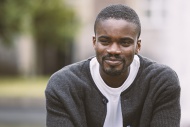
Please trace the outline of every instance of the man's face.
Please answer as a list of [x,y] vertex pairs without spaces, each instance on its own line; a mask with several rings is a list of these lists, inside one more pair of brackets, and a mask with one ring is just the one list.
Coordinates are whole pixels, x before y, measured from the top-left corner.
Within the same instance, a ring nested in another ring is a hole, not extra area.
[[119,19],[120,20],[110,18],[110,19],[99,21],[96,27],[96,34],[94,38],[93,36],[93,43],[96,54],[97,59],[100,65],[100,73],[103,73],[112,76],[117,76],[123,74],[128,74],[129,72],[129,67],[133,60],[135,54],[139,52],[141,44],[140,45],[141,40],[138,40],[138,33],[137,26],[134,24],[125,20]]

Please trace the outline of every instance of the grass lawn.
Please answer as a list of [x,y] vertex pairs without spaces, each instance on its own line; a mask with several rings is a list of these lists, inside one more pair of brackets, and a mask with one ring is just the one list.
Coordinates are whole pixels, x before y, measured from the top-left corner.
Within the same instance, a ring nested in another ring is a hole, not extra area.
[[13,98],[22,97],[26,97],[43,98],[44,96],[44,91],[46,87],[49,77],[30,77],[26,78],[22,77],[0,77],[0,97],[8,97]]

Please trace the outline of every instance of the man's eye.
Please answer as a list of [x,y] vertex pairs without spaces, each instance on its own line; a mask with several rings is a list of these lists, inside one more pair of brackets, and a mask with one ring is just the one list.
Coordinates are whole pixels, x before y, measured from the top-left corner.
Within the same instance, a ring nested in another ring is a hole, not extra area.
[[122,41],[119,43],[123,46],[130,46],[131,42],[129,41]]
[[110,42],[106,39],[103,39],[99,40],[100,43],[104,45],[110,44],[108,43]]
[[100,40],[100,42],[108,42],[108,40]]

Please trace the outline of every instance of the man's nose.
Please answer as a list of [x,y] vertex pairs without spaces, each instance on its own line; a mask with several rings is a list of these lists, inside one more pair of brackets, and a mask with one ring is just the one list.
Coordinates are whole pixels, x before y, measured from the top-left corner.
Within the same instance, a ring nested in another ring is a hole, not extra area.
[[120,46],[116,43],[113,43],[108,47],[107,52],[110,54],[114,54],[112,55],[118,54],[122,53],[121,52]]

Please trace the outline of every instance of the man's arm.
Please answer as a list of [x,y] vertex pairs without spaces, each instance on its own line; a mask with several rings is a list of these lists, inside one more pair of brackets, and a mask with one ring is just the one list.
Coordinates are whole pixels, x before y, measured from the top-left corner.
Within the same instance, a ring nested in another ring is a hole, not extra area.
[[86,121],[84,108],[82,100],[77,89],[76,87],[75,89],[76,83],[72,83],[74,79],[70,80],[70,78],[63,73],[59,73],[61,72],[54,74],[50,79],[47,86],[45,93],[46,97],[46,104],[47,114],[46,123],[47,127],[86,127]]
[[[153,109],[153,113],[152,120],[150,124],[151,127],[180,127],[181,108],[180,107],[180,87],[179,83],[178,78],[175,72],[167,74],[170,75],[163,78],[166,79],[162,81],[160,85],[160,88],[158,88],[159,93],[155,93],[156,97]],[[167,86],[168,87],[163,87],[163,86]]]
[[65,110],[62,103],[60,102],[58,98],[49,91],[46,91],[46,108],[47,112],[46,123],[47,127],[64,127],[62,126],[74,127],[73,122],[72,122],[70,117],[68,113]]

